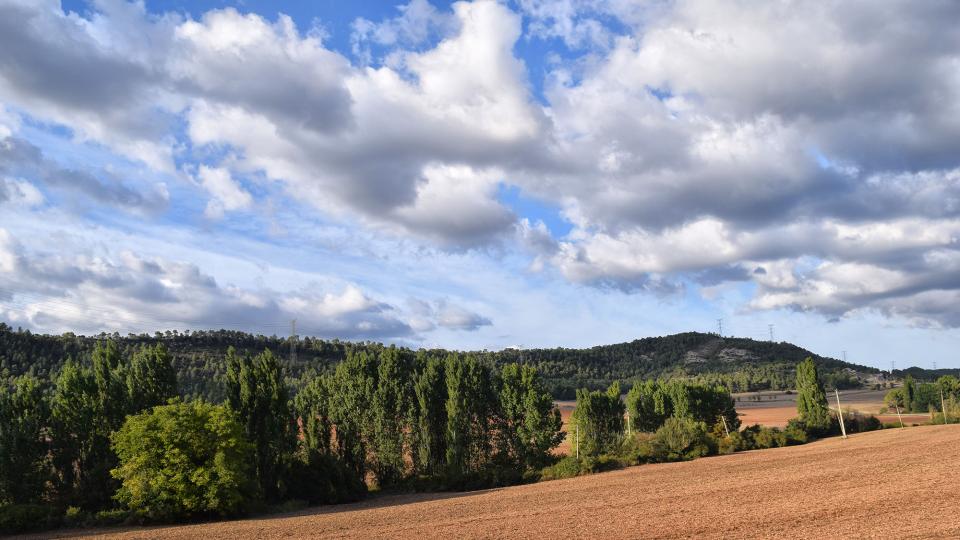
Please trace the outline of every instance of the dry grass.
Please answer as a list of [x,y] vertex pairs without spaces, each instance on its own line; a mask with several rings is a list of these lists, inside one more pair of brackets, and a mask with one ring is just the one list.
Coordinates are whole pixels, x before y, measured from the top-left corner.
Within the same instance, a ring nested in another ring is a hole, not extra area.
[[449,495],[406,495],[378,498],[362,503],[275,517],[177,527],[104,531],[112,538],[416,538],[796,538],[960,538],[960,521],[955,510],[960,498],[955,487],[960,484],[960,424],[891,430],[854,435],[847,440],[835,438],[801,446],[706,458],[690,462],[637,467],[611,473],[475,493]]

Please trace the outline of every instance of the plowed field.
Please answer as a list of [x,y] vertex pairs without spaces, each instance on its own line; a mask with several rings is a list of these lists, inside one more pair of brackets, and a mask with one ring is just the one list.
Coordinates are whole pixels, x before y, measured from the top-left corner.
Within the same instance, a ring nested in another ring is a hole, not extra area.
[[604,474],[468,494],[406,495],[374,498],[363,503],[309,510],[301,513],[238,521],[172,527],[101,531],[111,538],[412,538],[606,538],[960,538],[960,491],[960,425],[907,428],[854,435],[846,440],[835,438],[797,447],[748,452],[681,463],[642,466]]

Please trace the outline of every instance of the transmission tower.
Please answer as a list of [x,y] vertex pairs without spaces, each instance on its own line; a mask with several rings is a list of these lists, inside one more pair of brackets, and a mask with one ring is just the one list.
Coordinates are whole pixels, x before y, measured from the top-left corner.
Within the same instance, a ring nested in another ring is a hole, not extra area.
[[722,317],[717,319],[718,330],[718,334],[721,338],[723,335],[723,321]]

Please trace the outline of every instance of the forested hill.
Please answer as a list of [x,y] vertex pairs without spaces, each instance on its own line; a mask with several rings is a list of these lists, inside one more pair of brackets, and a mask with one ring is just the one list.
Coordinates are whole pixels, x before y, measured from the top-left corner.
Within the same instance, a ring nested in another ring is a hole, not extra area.
[[[626,343],[598,346],[587,349],[508,349],[496,352],[480,351],[474,353],[489,362],[500,364],[514,361],[534,365],[541,373],[556,398],[571,398],[577,387],[604,388],[616,379],[628,384],[638,378],[689,378],[724,384],[733,391],[793,388],[794,366],[809,355],[818,363],[826,386],[854,387],[879,370],[819,356],[789,343],[777,343],[699,333],[683,333],[669,336],[645,338]],[[305,373],[328,371],[352,350],[375,350],[383,346],[370,342],[355,343],[307,338],[297,339],[295,360],[291,355],[291,339],[284,337],[256,335],[229,330],[176,332],[136,335],[103,334],[96,336],[77,336],[69,333],[58,336],[35,334],[0,323],[0,372],[5,378],[30,372],[45,379],[69,358],[87,363],[96,340],[113,339],[128,353],[141,345],[162,342],[172,352],[182,394],[201,397],[218,402],[222,399],[222,381],[226,370],[224,359],[228,346],[255,354],[269,348],[284,360],[288,382],[296,389]],[[446,355],[448,350],[426,350],[425,354]]]

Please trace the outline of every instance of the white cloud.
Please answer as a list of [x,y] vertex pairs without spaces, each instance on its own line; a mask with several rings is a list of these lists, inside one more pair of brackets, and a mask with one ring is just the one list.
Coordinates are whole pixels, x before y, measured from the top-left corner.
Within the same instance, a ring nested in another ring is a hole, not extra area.
[[222,168],[214,168],[203,165],[199,169],[197,175],[202,185],[213,197],[206,207],[205,215],[212,219],[220,219],[225,211],[230,211],[246,209],[250,207],[253,201],[252,196],[239,185],[232,177],[229,170]]

